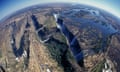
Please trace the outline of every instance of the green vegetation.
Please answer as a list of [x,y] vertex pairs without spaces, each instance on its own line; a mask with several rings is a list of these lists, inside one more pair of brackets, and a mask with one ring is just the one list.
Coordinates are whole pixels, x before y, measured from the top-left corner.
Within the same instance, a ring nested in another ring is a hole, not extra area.
[[93,68],[91,72],[102,72],[102,70],[104,67],[105,60],[102,61],[96,65],[97,66]]
[[[62,56],[64,55],[65,56],[67,57],[67,59],[74,59],[68,47],[67,42],[65,38],[62,34],[60,34],[59,32],[56,33],[53,35],[53,38],[50,39],[50,41],[47,42],[47,43],[45,44],[47,46],[47,49],[49,50],[50,53],[50,55],[53,59],[55,59],[60,65],[62,60]],[[66,52],[66,53],[65,53]],[[65,54],[65,55],[64,54]]]
[[67,54],[66,54],[68,59],[74,61],[75,61],[74,57],[70,49],[69,48]]
[[58,66],[62,67],[64,70],[64,72],[74,72],[74,70],[69,60],[73,60],[74,59],[71,53],[70,54],[70,50],[68,48],[67,44],[63,43],[58,40],[55,40],[51,39],[48,43],[44,44],[47,46],[47,50],[49,50],[50,55],[49,53],[50,57],[52,57],[58,64]]
[[67,49],[69,47],[65,44],[54,41],[51,40],[50,42],[45,44],[47,47],[49,51],[52,58],[56,60],[60,65],[61,63],[61,58],[64,53],[65,49]]
[[61,42],[66,44],[67,42],[66,38],[61,34],[60,33],[56,33],[53,37],[60,41]]
[[46,25],[48,29],[52,27],[56,27],[56,24],[54,23],[56,23],[53,18],[52,16],[48,18],[44,23],[44,25]]
[[[73,72],[72,68],[73,70],[73,68],[70,63],[69,60],[70,60],[74,59],[71,53],[70,52],[69,48],[68,47],[66,38],[58,31],[57,30],[56,25],[53,19],[53,17],[49,17],[45,22],[44,24],[45,26],[44,30],[42,30],[45,34],[46,37],[47,35],[51,34],[53,35],[49,38],[51,39],[49,40],[45,43],[43,44],[46,46],[46,50],[48,50],[49,56],[53,59],[59,64],[57,65],[63,68],[65,72]],[[45,37],[43,36],[39,37],[35,32],[36,40],[38,40],[38,41],[42,38],[40,37]]]

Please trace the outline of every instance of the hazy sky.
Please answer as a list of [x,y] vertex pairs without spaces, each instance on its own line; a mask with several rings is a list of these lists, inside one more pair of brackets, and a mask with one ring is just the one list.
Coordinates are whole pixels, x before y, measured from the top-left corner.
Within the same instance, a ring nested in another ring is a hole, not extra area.
[[18,10],[32,5],[44,3],[57,2],[65,2],[78,3],[85,4],[98,7],[99,8],[101,8],[111,13],[120,18],[120,3],[119,5],[120,1],[120,0],[0,0],[0,20],[6,16],[9,15],[14,12]]

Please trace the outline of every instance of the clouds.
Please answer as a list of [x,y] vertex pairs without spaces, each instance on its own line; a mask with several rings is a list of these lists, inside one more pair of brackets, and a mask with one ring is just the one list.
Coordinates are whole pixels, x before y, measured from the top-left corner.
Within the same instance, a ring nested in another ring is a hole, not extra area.
[[115,1],[111,0],[0,0],[0,11],[1,17],[0,15],[0,20],[6,16],[18,10],[32,5],[44,3],[59,2],[65,2],[78,3],[85,4],[93,6],[104,9],[105,10],[112,13],[113,14],[120,17],[120,10],[118,9],[120,1],[118,0]]

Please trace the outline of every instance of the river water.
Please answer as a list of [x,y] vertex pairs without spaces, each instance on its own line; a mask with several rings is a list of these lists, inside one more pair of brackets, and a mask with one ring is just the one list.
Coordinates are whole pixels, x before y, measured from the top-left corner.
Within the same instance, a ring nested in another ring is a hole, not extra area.
[[76,59],[77,63],[82,67],[84,67],[84,63],[83,58],[84,60],[83,55],[83,54],[80,46],[77,39],[75,37],[67,28],[63,23],[63,20],[58,18],[59,19],[55,19],[57,20],[57,24],[56,22],[57,26],[67,39],[69,43],[69,47],[73,54],[75,59]]

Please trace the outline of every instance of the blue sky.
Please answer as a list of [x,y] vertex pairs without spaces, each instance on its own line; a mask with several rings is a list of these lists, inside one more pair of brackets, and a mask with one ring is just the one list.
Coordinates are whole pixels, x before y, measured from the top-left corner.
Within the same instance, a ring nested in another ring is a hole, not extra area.
[[45,3],[56,2],[69,2],[78,3],[85,4],[93,6],[104,9],[105,10],[111,13],[120,18],[120,7],[119,9],[120,5],[120,0],[0,0],[0,20],[6,16],[11,14],[12,13],[18,10],[32,5]]

